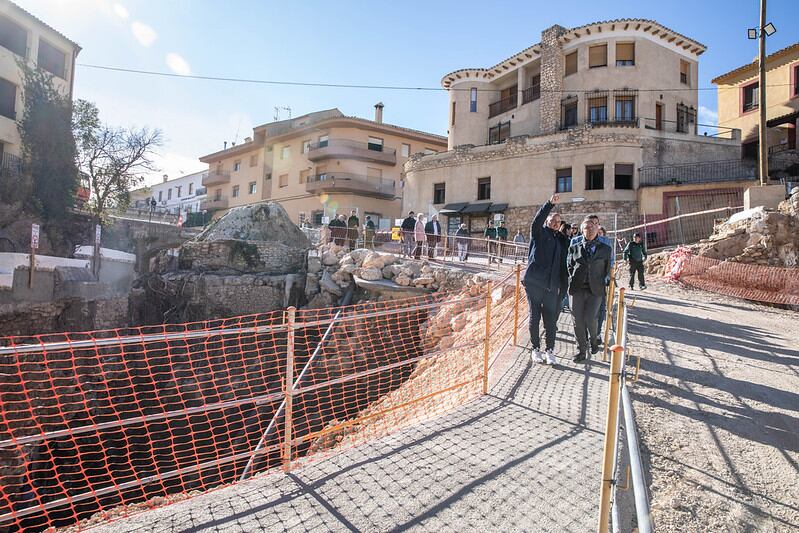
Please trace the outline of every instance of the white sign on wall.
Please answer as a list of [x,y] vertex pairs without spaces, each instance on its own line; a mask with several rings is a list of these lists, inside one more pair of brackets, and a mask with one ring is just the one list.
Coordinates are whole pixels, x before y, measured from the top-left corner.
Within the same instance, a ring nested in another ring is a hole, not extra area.
[[330,223],[330,217],[328,216],[323,216],[321,220],[322,224],[324,224],[326,225]]
[[32,224],[31,231],[31,249],[38,249],[39,245],[40,228],[38,224]]

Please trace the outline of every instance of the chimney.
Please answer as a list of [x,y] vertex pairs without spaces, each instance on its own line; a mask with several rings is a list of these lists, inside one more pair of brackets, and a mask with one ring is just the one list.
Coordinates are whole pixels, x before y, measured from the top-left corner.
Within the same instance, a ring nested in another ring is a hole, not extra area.
[[167,174],[163,174],[162,179],[163,177],[163,182],[167,182],[168,180],[168,176]]
[[223,144],[223,150],[227,148],[227,141],[224,141]]
[[382,124],[383,120],[383,111],[384,105],[382,102],[378,102],[374,107],[375,107],[375,117],[374,121],[378,123]]
[[246,137],[245,136],[244,142],[247,143],[248,143],[252,141],[252,137],[248,137],[250,136]]

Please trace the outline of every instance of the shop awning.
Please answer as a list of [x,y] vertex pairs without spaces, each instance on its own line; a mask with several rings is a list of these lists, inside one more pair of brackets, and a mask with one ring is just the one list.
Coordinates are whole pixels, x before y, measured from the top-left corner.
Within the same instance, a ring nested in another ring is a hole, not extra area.
[[503,212],[507,209],[508,205],[507,203],[497,203],[495,204],[491,204],[488,210],[489,213],[498,213]]
[[461,210],[469,204],[466,202],[460,203],[454,203],[446,204],[438,213],[445,214],[453,214],[461,212]]
[[472,203],[474,204],[469,204],[461,210],[461,213],[466,214],[473,214],[484,213],[488,212],[491,205],[491,203]]

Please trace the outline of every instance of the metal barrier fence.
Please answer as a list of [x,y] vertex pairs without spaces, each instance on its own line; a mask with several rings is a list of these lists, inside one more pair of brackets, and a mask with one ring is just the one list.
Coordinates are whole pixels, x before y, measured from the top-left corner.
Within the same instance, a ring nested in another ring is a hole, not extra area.
[[[615,328],[612,320],[606,321],[605,340],[605,361],[610,351],[610,378],[603,457],[598,528],[599,533],[606,533],[612,525],[613,532],[620,531],[619,509],[617,496],[622,458],[619,453],[622,425],[626,436],[627,468],[627,482],[624,490],[630,490],[629,478],[631,473],[637,529],[641,533],[650,533],[653,529],[649,503],[649,499],[632,406],[628,389],[629,350],[627,345],[628,339],[628,305],[625,300],[625,288],[620,288],[617,293],[611,285],[608,292],[608,317],[612,319],[612,308],[616,307]],[[613,331],[614,345],[608,350],[608,340],[611,329]],[[637,380],[637,375],[640,364],[639,356],[633,380]]]
[[519,322],[519,267],[486,287],[328,309],[283,311],[197,323],[0,339],[0,528],[35,531],[72,525],[95,514],[94,522],[114,519],[280,467],[288,471],[295,462],[313,460],[439,414],[488,391],[489,357],[509,343]]

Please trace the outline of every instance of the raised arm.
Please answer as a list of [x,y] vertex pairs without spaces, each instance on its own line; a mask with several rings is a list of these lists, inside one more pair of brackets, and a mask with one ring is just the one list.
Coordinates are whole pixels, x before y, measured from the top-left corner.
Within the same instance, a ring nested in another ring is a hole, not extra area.
[[559,199],[558,195],[552,195],[549,200],[540,207],[532,222],[530,231],[531,239],[537,237],[542,231],[544,223],[555,205]]

